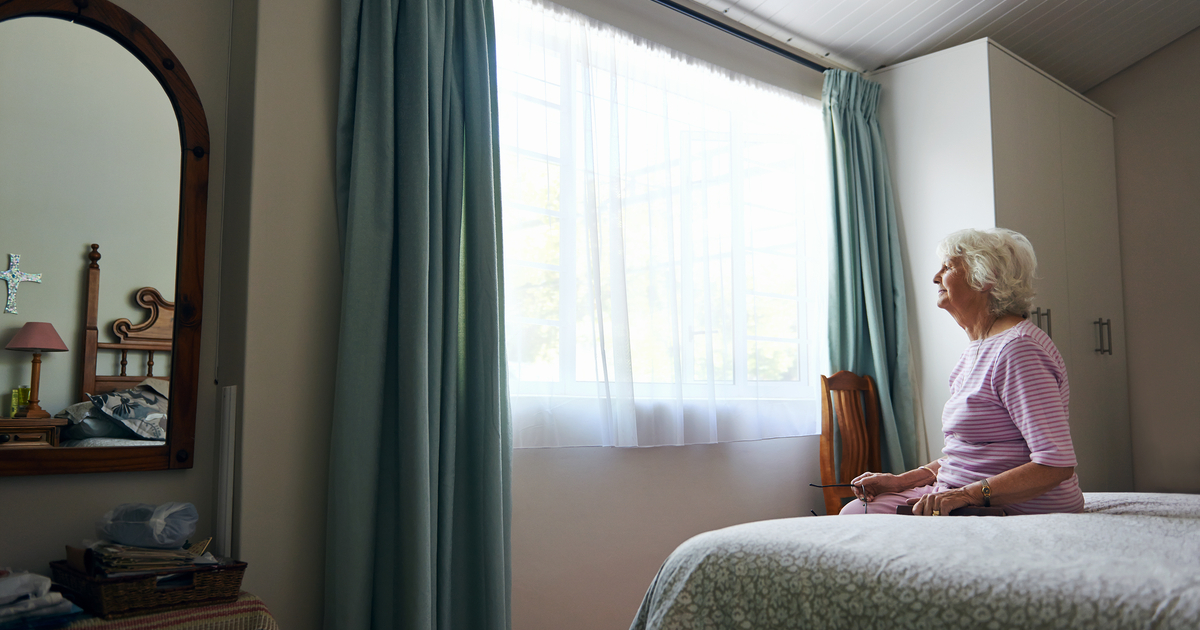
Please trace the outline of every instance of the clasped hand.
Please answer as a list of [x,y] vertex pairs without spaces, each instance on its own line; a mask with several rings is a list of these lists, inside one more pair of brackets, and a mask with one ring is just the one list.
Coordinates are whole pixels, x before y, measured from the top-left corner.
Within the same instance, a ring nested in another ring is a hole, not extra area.
[[961,507],[973,505],[975,501],[963,487],[940,492],[931,493],[916,499],[908,499],[908,504],[913,506],[912,515],[949,516],[951,511]]
[[[908,499],[907,503],[913,506],[912,514],[923,516],[947,516],[953,509],[976,504],[975,500],[967,490],[960,488],[927,494],[919,498]],[[881,494],[902,492],[911,488],[896,476],[889,473],[866,472],[853,479],[851,483],[855,496],[862,501],[869,503]]]

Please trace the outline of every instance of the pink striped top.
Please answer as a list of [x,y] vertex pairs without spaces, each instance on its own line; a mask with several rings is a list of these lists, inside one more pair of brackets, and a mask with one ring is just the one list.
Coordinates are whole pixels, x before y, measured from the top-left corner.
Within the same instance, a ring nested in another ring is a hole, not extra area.
[[[1068,420],[1069,386],[1065,365],[1053,342],[1041,329],[1026,320],[991,338],[970,342],[950,376],[951,393],[943,412],[944,456],[939,462],[938,485],[947,488],[957,488],[1000,473],[1031,461],[1051,467],[1072,467],[1076,465]],[[1010,512],[1030,514],[1058,512],[1081,512],[1084,504],[1077,477],[1073,476],[1039,497],[1005,507]]]

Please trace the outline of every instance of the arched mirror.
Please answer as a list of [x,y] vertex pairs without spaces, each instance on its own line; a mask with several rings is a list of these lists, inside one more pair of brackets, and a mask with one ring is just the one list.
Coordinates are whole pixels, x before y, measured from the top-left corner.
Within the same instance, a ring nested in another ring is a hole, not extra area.
[[[18,285],[9,312],[0,312],[0,343],[9,343],[27,322],[51,322],[70,351],[43,355],[39,366],[40,406],[51,414],[79,402],[84,361],[95,361],[96,370],[116,369],[119,353],[107,358],[86,357],[87,319],[98,314],[100,345],[114,334],[113,321],[127,318],[135,329],[147,316],[134,301],[142,287],[154,287],[164,302],[174,302],[173,327],[165,317],[152,327],[171,349],[151,359],[167,395],[165,418],[154,418],[166,435],[131,446],[0,446],[0,476],[191,468],[193,461],[200,341],[209,146],[207,122],[195,88],[175,55],[142,22],[106,0],[0,0],[0,214],[0,271],[41,274],[38,284],[29,279]],[[6,419],[12,415],[7,391],[30,382],[30,354],[0,349],[0,386]],[[101,290],[92,293],[97,275],[102,268]],[[88,246],[99,243],[99,256]]]

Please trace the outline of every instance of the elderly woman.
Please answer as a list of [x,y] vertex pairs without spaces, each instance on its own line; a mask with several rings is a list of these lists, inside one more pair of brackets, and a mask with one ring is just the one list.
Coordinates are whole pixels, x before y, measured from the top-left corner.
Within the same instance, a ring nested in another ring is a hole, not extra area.
[[894,513],[898,505],[911,504],[915,515],[944,516],[962,506],[1003,506],[1008,515],[1082,511],[1084,502],[1074,470],[1076,463],[1068,422],[1069,386],[1064,362],[1051,339],[1027,318],[1032,304],[1036,259],[1030,242],[1020,234],[1006,229],[963,230],[947,237],[937,248],[943,265],[934,277],[939,307],[949,312],[971,340],[949,377],[951,394],[943,410],[944,457],[903,474],[865,473],[852,480],[859,500],[848,503],[841,514],[880,513]]

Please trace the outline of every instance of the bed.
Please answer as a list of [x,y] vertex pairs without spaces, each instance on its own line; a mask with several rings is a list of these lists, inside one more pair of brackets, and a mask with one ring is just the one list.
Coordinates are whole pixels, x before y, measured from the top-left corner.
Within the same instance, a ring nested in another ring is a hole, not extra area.
[[[160,365],[156,374],[156,358],[160,361],[172,351],[174,320],[174,303],[165,300],[157,289],[145,286],[136,292],[135,302],[146,310],[144,320],[137,324],[125,318],[116,320],[111,327],[115,342],[101,342],[98,326],[98,309],[100,294],[100,246],[92,243],[88,258],[81,376],[80,401],[57,415],[68,420],[68,425],[62,429],[62,447],[157,446],[165,445],[169,390],[169,384],[165,369]],[[113,366],[112,370],[102,369],[104,365]]]
[[940,518],[887,515],[852,517],[806,517],[749,523],[701,534],[683,543],[664,562],[645,596],[630,630],[789,628],[903,629],[908,628],[1115,628],[1200,629],[1200,494],[1085,493],[1085,513],[997,517],[960,517]]

